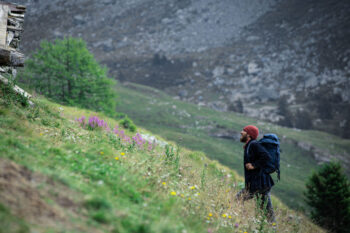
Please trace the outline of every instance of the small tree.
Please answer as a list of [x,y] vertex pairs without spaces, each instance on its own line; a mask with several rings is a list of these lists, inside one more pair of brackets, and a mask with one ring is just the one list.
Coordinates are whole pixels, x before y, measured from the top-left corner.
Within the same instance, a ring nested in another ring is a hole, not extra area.
[[334,232],[350,232],[350,193],[349,182],[339,163],[333,162],[325,164],[316,172],[314,172],[306,184],[307,191],[305,193],[306,201],[312,209],[311,214],[312,219],[321,226],[325,227]]
[[114,90],[115,81],[106,77],[107,71],[105,67],[101,67],[88,50],[85,43],[82,39],[70,38],[66,38],[62,40],[57,40],[53,43],[45,41],[41,43],[40,48],[26,61],[25,68],[19,76],[21,81],[25,83],[39,93],[59,102],[70,105],[102,111],[111,114],[115,114],[116,98],[116,94]]

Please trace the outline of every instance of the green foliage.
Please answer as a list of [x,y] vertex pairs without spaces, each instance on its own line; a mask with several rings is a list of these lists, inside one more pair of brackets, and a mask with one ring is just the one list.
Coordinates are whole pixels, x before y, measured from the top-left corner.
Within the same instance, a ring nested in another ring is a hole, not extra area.
[[85,207],[89,209],[99,210],[104,209],[110,209],[111,207],[111,206],[106,200],[96,197],[85,201],[84,204]]
[[124,127],[122,128],[128,129],[132,132],[135,132],[136,131],[136,127],[132,120],[130,118],[126,117],[120,121],[120,124]]
[[10,106],[14,104],[19,104],[25,107],[26,107],[30,104],[29,103],[28,99],[24,96],[14,91],[14,86],[16,85],[15,81],[12,76],[8,76],[7,79],[8,79],[8,83],[6,84],[2,82],[0,82],[0,98],[1,102],[0,103],[5,106]]
[[206,172],[207,164],[205,164],[201,174],[201,189],[205,190],[203,189],[205,189],[206,181]]
[[97,222],[101,223],[106,224],[110,222],[110,219],[109,219],[104,211],[98,211],[94,213],[93,212],[92,219],[95,220]]
[[166,161],[169,162],[173,161],[175,158],[174,147],[168,144],[165,147],[165,149]]
[[306,184],[307,190],[305,193],[307,203],[312,207],[311,217],[319,224],[334,232],[350,232],[350,184],[339,163],[333,162],[325,164],[316,172],[315,171]]
[[40,44],[40,49],[35,52],[30,59],[26,60],[25,69],[19,75],[20,80],[39,93],[59,102],[64,104],[86,108],[104,112],[110,115],[115,114],[116,100],[116,94],[114,90],[115,82],[111,79],[107,78],[107,71],[105,67],[101,67],[88,50],[84,41],[80,39],[70,38],[66,38],[62,40],[56,40],[52,43],[45,41]]

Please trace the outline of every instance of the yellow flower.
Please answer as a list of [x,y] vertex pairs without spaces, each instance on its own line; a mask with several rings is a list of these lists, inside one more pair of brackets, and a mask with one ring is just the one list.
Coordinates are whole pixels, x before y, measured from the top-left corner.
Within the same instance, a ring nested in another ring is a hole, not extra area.
[[43,133],[40,133],[40,136],[43,136]]
[[102,151],[99,153],[102,155],[104,155],[104,152]]
[[210,220],[210,217],[207,217],[207,220]]
[[183,198],[184,198],[184,194],[179,195]]
[[273,224],[272,222],[272,226],[276,226],[276,225],[275,221]]
[[195,189],[195,186],[191,186],[190,189],[193,190]]
[[226,214],[222,214],[222,217],[225,218],[228,216]]
[[226,192],[228,193],[230,190],[231,189],[227,189]]
[[190,201],[191,199],[189,196],[188,200]]
[[123,152],[119,153],[123,156],[126,154]]
[[173,196],[176,196],[176,192],[174,191],[173,190],[170,194]]
[[230,219],[232,219],[232,216],[230,215],[227,217]]
[[209,213],[208,216],[211,217],[214,215],[211,213]]
[[119,157],[115,157],[115,160],[119,160]]
[[162,182],[162,185],[166,186],[166,182]]
[[249,233],[245,231],[244,233]]

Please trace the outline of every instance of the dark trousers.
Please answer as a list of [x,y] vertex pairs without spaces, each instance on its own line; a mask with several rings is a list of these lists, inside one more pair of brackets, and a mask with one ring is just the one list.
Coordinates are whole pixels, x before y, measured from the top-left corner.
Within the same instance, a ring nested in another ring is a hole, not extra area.
[[[275,220],[273,208],[270,195],[270,191],[271,189],[264,190],[253,193],[250,192],[244,188],[236,194],[236,199],[240,200],[244,202],[245,201],[254,198],[255,196],[258,201],[258,204],[260,204],[260,209],[264,211],[267,215],[267,218],[269,222],[275,222]],[[265,206],[266,204],[266,209],[264,208]]]

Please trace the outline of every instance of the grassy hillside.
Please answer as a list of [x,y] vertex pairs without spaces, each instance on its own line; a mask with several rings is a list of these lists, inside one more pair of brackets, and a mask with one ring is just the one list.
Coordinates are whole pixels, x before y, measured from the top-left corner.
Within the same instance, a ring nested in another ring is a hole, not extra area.
[[[319,150],[327,154],[340,154],[346,157],[350,154],[350,140],[345,140],[341,138],[321,132],[313,131],[303,131],[286,128],[266,123],[234,113],[227,113],[219,112],[206,108],[172,99],[171,97],[158,90],[143,86],[134,84],[128,84],[125,86],[119,86],[117,89],[121,103],[118,107],[118,111],[125,112],[138,124],[153,132],[162,136],[167,139],[175,141],[181,145],[188,148],[204,152],[209,158],[217,160],[221,163],[235,170],[241,175],[243,175],[243,154],[242,143],[239,142],[239,133],[245,125],[254,124],[258,126],[260,130],[260,134],[271,132],[278,134],[281,140],[281,147],[282,151],[281,158],[281,182],[277,183],[273,189],[273,193],[289,206],[296,209],[303,209],[308,208],[303,201],[304,184],[306,180],[318,163],[314,158],[315,151]],[[235,139],[226,139],[222,137],[217,137],[221,135],[235,137]],[[306,150],[303,146],[298,146],[299,144],[314,148],[310,150]]]
[[[0,91],[0,232],[138,232],[257,232],[323,232],[321,229],[309,222],[306,218],[287,208],[278,199],[273,198],[278,224],[268,224],[256,208],[253,200],[248,202],[244,206],[233,198],[235,194],[242,184],[241,179],[234,171],[207,158],[203,153],[184,149],[157,137],[157,144],[152,144],[145,139],[151,134],[139,127],[139,135],[123,130],[116,121],[101,114],[81,109],[61,106],[42,98],[34,98],[35,107],[26,107],[14,102]],[[196,139],[183,137],[181,131],[167,132],[166,136],[175,139],[182,135],[182,142],[189,140],[194,143],[203,140],[200,136]],[[223,149],[219,144],[215,149],[217,154],[223,153]],[[90,124],[86,121],[94,117],[96,125]]]

